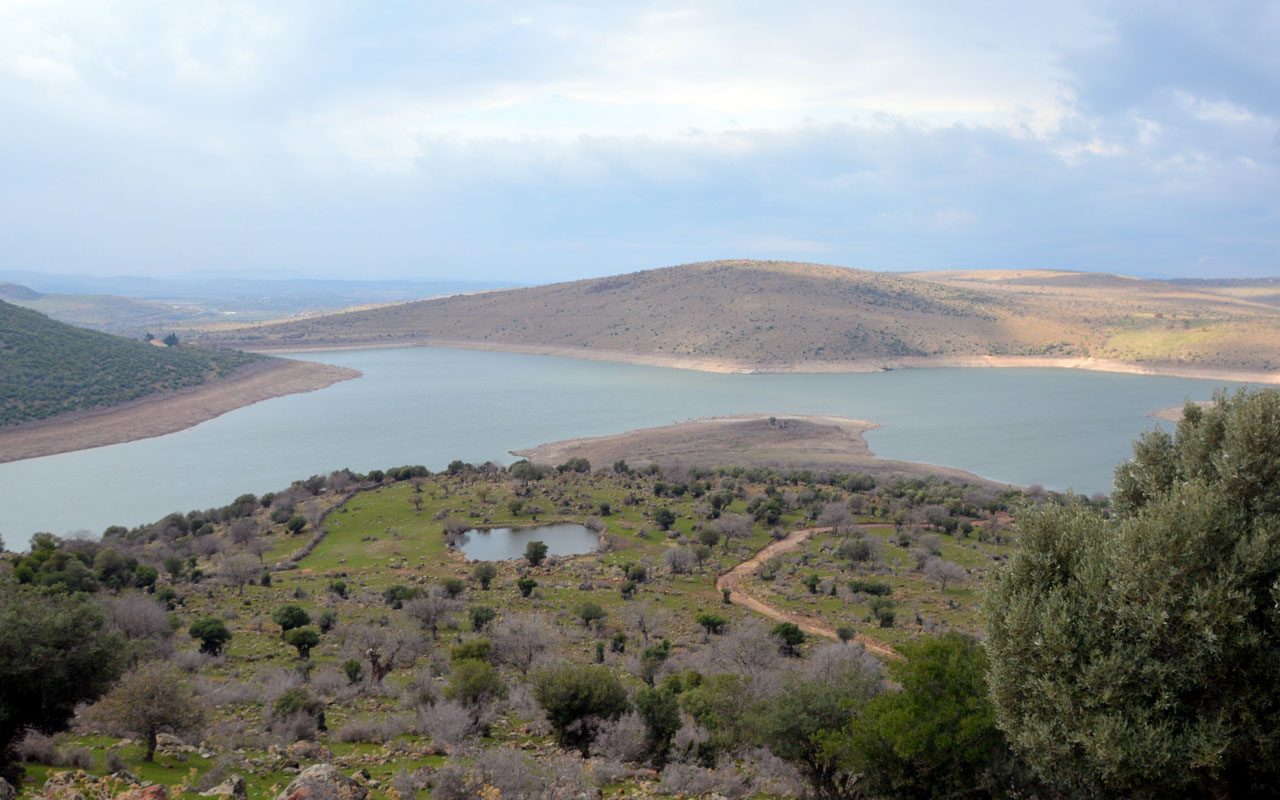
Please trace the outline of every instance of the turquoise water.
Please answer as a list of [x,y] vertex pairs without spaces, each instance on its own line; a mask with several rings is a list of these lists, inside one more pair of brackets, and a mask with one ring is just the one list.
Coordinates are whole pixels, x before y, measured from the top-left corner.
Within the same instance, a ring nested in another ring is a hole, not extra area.
[[557,524],[552,525],[512,528],[504,527],[485,530],[472,529],[461,536],[455,546],[471,560],[496,561],[522,559],[529,542],[540,541],[547,545],[548,555],[557,556],[575,555],[593,552],[599,545],[601,537],[584,526],[576,524]]
[[244,492],[262,493],[287,486],[293,480],[346,467],[359,471],[418,463],[439,470],[453,460],[511,462],[508,451],[566,438],[607,434],[712,415],[739,413],[822,413],[875,421],[883,426],[867,434],[869,445],[879,456],[959,467],[998,481],[1089,493],[1108,490],[1114,465],[1129,452],[1131,439],[1157,423],[1146,416],[1151,410],[1210,397],[1219,382],[1051,369],[930,369],[861,374],[791,375],[728,375],[550,357],[432,348],[307,353],[304,358],[359,368],[365,376],[320,391],[267,400],[167,436],[0,465],[0,532],[10,547],[23,547],[33,531],[100,533],[109,524],[138,525],[172,512],[223,505]]

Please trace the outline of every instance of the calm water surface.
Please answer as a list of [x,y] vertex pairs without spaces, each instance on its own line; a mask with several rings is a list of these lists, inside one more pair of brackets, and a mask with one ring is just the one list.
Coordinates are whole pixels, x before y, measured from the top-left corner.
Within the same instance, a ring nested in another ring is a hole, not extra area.
[[470,559],[487,561],[510,560],[523,558],[528,542],[540,541],[547,545],[548,555],[567,556],[593,552],[600,544],[600,536],[583,526],[576,524],[556,524],[552,525],[512,528],[503,527],[486,530],[473,529],[460,536],[456,546]]
[[866,438],[879,456],[959,467],[998,481],[1089,493],[1108,490],[1114,465],[1129,452],[1131,439],[1157,423],[1146,416],[1151,410],[1210,397],[1218,382],[1055,369],[940,369],[833,375],[728,375],[550,357],[432,348],[307,353],[304,358],[361,369],[365,376],[319,391],[268,400],[164,437],[0,465],[0,531],[11,548],[24,546],[32,532],[101,531],[110,524],[135,525],[155,520],[167,513],[223,505],[244,492],[262,493],[287,486],[292,480],[345,467],[360,471],[419,463],[438,471],[453,460],[511,462],[508,451],[566,438],[608,434],[711,415],[739,413],[822,413],[875,421],[882,425]]

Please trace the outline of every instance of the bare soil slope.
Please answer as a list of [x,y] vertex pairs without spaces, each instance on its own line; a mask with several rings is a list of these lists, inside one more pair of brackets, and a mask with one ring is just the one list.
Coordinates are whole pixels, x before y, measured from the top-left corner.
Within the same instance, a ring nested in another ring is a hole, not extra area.
[[1280,367],[1280,310],[1268,304],[1201,291],[1196,288],[1108,275],[1045,271],[889,274],[793,262],[721,261],[664,268],[605,278],[445,298],[204,334],[208,341],[259,351],[426,344],[549,353],[715,370],[824,371],[967,363],[982,358],[1108,359],[1160,368],[1268,371]]

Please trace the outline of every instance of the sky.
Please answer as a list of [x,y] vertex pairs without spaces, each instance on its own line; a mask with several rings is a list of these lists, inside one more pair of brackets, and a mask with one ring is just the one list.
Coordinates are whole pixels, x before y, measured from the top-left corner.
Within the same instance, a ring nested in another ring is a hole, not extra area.
[[1201,0],[1174,3],[882,2],[451,2],[0,0],[0,267],[98,275],[465,279],[544,283],[725,257],[803,260],[866,269],[1063,268],[1156,277],[1280,276],[1280,2]]

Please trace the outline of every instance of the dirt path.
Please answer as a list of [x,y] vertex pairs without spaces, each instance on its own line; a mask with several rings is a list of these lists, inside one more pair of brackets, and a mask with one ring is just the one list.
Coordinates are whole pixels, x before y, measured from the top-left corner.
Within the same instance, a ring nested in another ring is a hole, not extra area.
[[[715,584],[718,590],[730,590],[730,603],[752,610],[778,622],[792,622],[807,633],[834,639],[838,638],[834,629],[802,614],[783,610],[769,604],[750,594],[743,588],[754,574],[759,565],[776,555],[796,550],[812,535],[830,532],[830,528],[805,528],[792,532],[783,539],[765,546],[748,559],[740,563],[718,577]],[[860,634],[854,638],[873,654],[888,658],[900,658],[899,654],[888,645]]]

